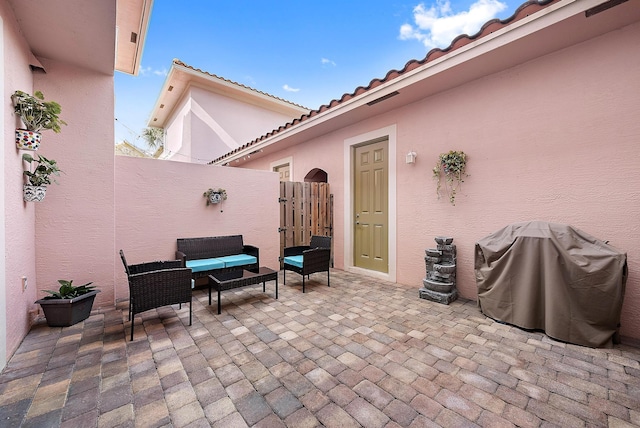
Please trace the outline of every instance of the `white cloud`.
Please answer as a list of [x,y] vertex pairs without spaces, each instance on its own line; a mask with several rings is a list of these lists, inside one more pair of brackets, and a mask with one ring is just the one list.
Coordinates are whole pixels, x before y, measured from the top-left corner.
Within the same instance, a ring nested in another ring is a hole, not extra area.
[[400,27],[400,40],[407,40],[415,39],[423,43],[427,49],[436,47],[447,48],[458,35],[465,34],[470,36],[477,33],[484,23],[496,17],[498,13],[506,9],[507,5],[499,0],[478,0],[470,6],[468,11],[453,13],[449,0],[437,0],[436,4],[427,9],[422,2],[413,9],[415,25],[405,24]]
[[247,85],[252,86],[256,86],[256,81],[251,75],[247,75],[244,77],[244,81],[245,81]]
[[286,85],[283,85],[283,89],[288,92],[298,92],[301,90],[298,88],[293,88],[288,85],[288,84],[284,84]]
[[335,62],[331,60],[326,58],[322,58],[321,61],[322,65],[325,66],[329,66],[327,65],[334,66],[335,68],[336,64]]
[[141,67],[139,70],[139,75],[142,76],[148,76],[153,75],[166,77],[168,73],[167,69],[165,68],[164,68],[160,70],[155,70],[151,67],[149,66],[147,67]]

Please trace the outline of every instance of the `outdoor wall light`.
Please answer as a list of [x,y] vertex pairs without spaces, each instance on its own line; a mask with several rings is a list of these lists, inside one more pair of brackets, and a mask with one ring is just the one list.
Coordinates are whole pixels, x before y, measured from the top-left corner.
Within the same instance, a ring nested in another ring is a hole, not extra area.
[[417,156],[417,153],[413,151],[410,151],[406,156],[406,163],[409,164],[415,164]]

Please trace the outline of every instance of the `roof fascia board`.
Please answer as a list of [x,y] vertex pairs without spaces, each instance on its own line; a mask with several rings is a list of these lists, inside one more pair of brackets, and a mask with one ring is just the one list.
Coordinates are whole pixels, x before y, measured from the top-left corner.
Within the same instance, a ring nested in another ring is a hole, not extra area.
[[[480,39],[473,41],[466,45],[392,80],[371,91],[371,95],[375,95],[375,99],[379,97],[377,90],[388,89],[384,92],[400,91],[406,87],[417,82],[447,71],[466,62],[486,54],[508,44],[535,33],[549,26],[581,13],[590,8],[581,6],[570,10],[566,7],[570,5],[575,6],[582,1],[594,4],[600,4],[603,0],[566,0],[549,6],[535,14],[531,15]],[[366,93],[366,102],[371,101]],[[552,14],[561,8],[560,12]]]
[[[302,115],[308,113],[309,109],[250,88],[194,69],[188,66],[174,62],[167,75],[147,122],[148,126],[155,126],[152,121],[154,117],[160,117],[162,112],[165,116],[161,121],[165,127],[167,121],[171,118],[176,107],[190,89],[199,88],[220,95],[232,98],[286,115],[297,114]],[[182,85],[180,74],[186,76],[182,95],[176,98],[176,105],[171,105],[171,101],[167,102],[164,98],[171,85],[176,89]],[[160,106],[164,103],[166,108],[171,106],[171,110],[161,111]],[[204,80],[210,82],[211,86],[206,86],[200,83]]]
[[[175,72],[173,66],[169,71],[162,86],[161,90],[147,121],[147,126],[153,126],[152,121],[156,111],[160,111],[160,106],[162,103],[163,97],[168,91],[169,86]],[[173,108],[169,115],[167,115],[167,119],[170,118],[173,112]]]
[[140,27],[140,31],[138,35],[138,40],[137,47],[135,55],[133,75],[137,76],[138,75],[143,53],[148,31],[150,20],[151,11],[154,0],[147,0],[143,2],[143,6],[142,19]]
[[243,91],[239,93],[241,88],[237,87],[232,84],[226,84],[223,88],[207,85],[200,81],[190,80],[187,84],[187,88],[195,88],[224,97],[229,98],[274,112],[285,114],[288,116],[294,113],[299,113],[300,116],[309,112],[309,110],[268,96],[258,97],[259,93]]
[[[120,72],[136,76],[138,75],[149,26],[151,11],[153,6],[154,0],[117,0],[116,5],[116,53],[114,69]],[[135,41],[130,40],[131,34],[135,34]]]
[[[181,64],[175,64],[175,68],[184,73],[194,77],[206,80],[214,84],[214,86],[219,86],[224,88],[228,91],[221,91],[222,94],[229,96],[230,93],[241,93],[251,99],[257,99],[264,103],[286,107],[288,109],[298,109],[304,112],[308,111],[291,103],[262,93],[253,89],[226,80],[222,78],[203,73]],[[192,85],[195,86],[192,79]]]
[[443,56],[421,66],[366,92],[360,96],[354,97],[308,119],[296,125],[278,132],[273,136],[264,139],[224,158],[212,163],[216,165],[223,165],[244,157],[251,153],[265,148],[296,134],[335,118],[351,110],[364,106],[368,103],[394,91],[399,91],[412,84],[438,74],[507,44],[537,32],[547,27],[581,13],[601,3],[604,0],[563,0],[517,21],[493,33],[474,41]]

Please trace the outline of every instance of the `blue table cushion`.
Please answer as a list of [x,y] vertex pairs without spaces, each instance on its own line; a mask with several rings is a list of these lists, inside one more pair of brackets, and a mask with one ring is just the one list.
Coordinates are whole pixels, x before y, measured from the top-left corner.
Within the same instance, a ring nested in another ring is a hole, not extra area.
[[295,266],[301,269],[303,266],[303,255],[298,255],[296,256],[290,256],[284,257],[284,263],[290,265]]
[[193,272],[200,272],[212,270],[217,269],[221,269],[225,267],[225,262],[217,258],[212,258],[208,259],[186,260],[186,267],[191,268]]
[[256,257],[244,254],[235,255],[219,257],[216,260],[222,261],[224,263],[224,267],[228,268],[231,267],[241,266],[254,264],[258,263]]

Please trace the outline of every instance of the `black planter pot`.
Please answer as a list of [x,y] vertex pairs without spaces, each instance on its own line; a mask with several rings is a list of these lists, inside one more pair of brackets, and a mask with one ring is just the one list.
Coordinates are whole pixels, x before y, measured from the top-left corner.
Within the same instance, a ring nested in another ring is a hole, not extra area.
[[40,304],[44,312],[47,322],[50,327],[61,327],[70,326],[80,322],[88,318],[90,314],[95,297],[100,290],[94,290],[73,299],[39,299],[35,303]]

